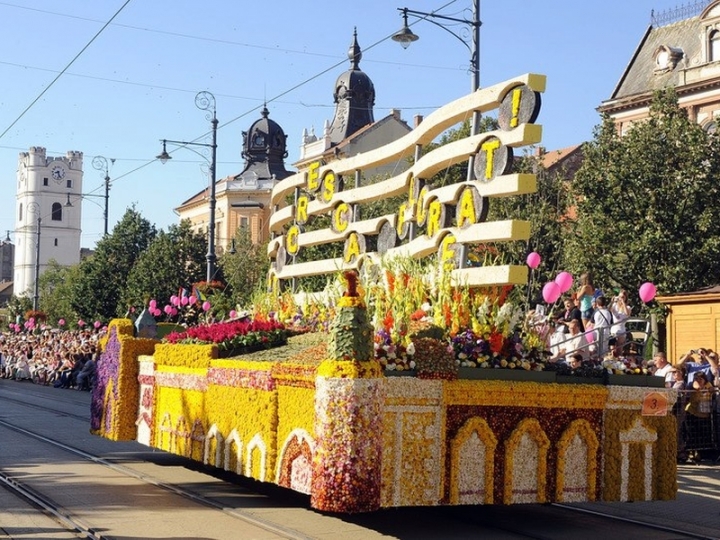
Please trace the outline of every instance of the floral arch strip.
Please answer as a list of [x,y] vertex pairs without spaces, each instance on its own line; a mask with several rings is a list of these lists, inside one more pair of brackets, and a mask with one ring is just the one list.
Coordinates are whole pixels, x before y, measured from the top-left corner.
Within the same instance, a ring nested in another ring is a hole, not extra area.
[[531,503],[543,503],[547,501],[546,490],[547,458],[550,441],[537,420],[533,418],[526,418],[519,422],[506,442],[505,465],[504,504]]
[[461,427],[456,436],[451,442],[451,470],[450,503],[454,505],[463,504],[493,504],[495,450],[497,446],[497,439],[485,420],[481,418],[475,417],[470,419]]
[[597,474],[597,459],[599,444],[597,436],[590,423],[582,418],[572,421],[560,438],[557,444],[558,454],[556,477],[556,502],[573,502],[592,501],[596,499]]
[[315,445],[314,441],[307,431],[303,429],[294,429],[285,440],[279,456],[276,483],[281,486],[290,488],[302,493],[311,494],[312,463]]
[[[243,442],[237,430],[238,429],[233,429],[226,439],[224,450],[224,461],[223,466],[224,470],[230,471],[239,474],[243,474],[242,465]],[[232,454],[234,448],[235,455]],[[233,461],[235,466],[232,468]]]
[[[203,458],[203,463],[206,465],[212,465],[216,467],[220,467],[223,447],[223,437],[217,425],[214,423],[208,431],[204,441]],[[214,441],[215,444],[214,449],[214,458],[212,462],[210,461],[211,447]]]
[[[266,468],[267,450],[266,445],[262,438],[261,434],[257,433],[248,443],[246,451],[246,463],[245,476],[261,481],[266,481]],[[258,472],[253,472],[253,456],[257,453],[254,451],[257,451],[259,463],[258,463]]]

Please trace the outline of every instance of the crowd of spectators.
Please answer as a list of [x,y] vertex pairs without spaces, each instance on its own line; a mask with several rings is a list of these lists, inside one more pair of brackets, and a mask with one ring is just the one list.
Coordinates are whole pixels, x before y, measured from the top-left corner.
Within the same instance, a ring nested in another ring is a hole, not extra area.
[[96,331],[89,329],[66,331],[55,329],[36,332],[13,332],[0,333],[0,378],[11,379],[19,381],[31,381],[37,384],[52,385],[57,388],[73,388],[79,390],[90,390],[94,381],[96,361],[99,353],[98,341],[100,334]]

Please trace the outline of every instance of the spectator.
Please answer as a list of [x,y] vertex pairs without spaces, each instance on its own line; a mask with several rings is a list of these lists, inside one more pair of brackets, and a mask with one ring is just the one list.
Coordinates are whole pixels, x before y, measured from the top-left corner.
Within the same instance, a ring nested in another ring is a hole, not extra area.
[[667,360],[664,352],[657,352],[653,358],[654,375],[659,376],[664,378],[666,387],[670,385],[674,382],[672,373],[673,367]]
[[690,388],[689,402],[685,408],[687,433],[686,445],[689,450],[689,460],[700,461],[698,450],[707,448],[714,444],[711,418],[712,408],[713,386],[707,379],[705,372],[697,371]]
[[583,326],[586,327],[591,322],[593,313],[592,304],[595,290],[590,273],[585,273],[580,276],[580,281],[581,285],[576,294],[581,312]]
[[91,390],[92,385],[95,374],[96,362],[92,357],[85,361],[81,370],[77,375],[76,382],[76,390]]
[[581,332],[584,332],[585,330],[582,320],[582,315],[580,309],[579,309],[577,300],[573,298],[567,298],[564,302],[565,309],[558,322],[563,324],[567,326],[570,321],[575,320],[579,322]]
[[595,341],[597,345],[597,354],[600,356],[604,355],[607,350],[613,319],[611,312],[606,307],[606,300],[604,296],[599,296],[596,300],[596,304],[597,308],[593,315],[593,327],[595,330]]
[[625,336],[626,333],[625,322],[631,315],[631,308],[627,303],[628,300],[627,293],[624,289],[621,289],[618,296],[614,297],[610,307],[610,311],[612,315],[612,320],[613,324],[610,331],[612,335],[618,339],[620,345],[624,344],[626,339]]
[[[718,355],[710,349],[701,348],[696,350],[692,350],[682,356],[678,361],[678,365],[683,366],[687,373],[687,383],[691,386],[696,374],[701,372],[704,373],[708,382],[714,382],[719,373],[718,368]],[[699,361],[694,358],[697,353]]]
[[570,332],[566,337],[566,341],[557,345],[558,349],[557,354],[551,357],[550,361],[553,362],[563,359],[570,365],[571,355],[576,353],[580,355],[583,360],[587,359],[589,354],[588,347],[588,342],[584,333],[580,332],[578,321],[572,320],[568,325]]

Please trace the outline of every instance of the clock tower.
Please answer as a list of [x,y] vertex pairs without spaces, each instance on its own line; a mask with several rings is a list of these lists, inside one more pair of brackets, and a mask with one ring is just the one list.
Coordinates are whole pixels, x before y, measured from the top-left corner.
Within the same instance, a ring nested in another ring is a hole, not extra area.
[[76,199],[82,194],[83,164],[83,152],[70,151],[61,157],[48,157],[44,147],[31,147],[29,151],[20,153],[18,165],[15,216],[15,239],[14,292],[19,296],[33,296],[34,292],[36,268],[42,274],[51,258],[63,266],[76,264],[80,261],[81,205],[66,206],[67,198]]

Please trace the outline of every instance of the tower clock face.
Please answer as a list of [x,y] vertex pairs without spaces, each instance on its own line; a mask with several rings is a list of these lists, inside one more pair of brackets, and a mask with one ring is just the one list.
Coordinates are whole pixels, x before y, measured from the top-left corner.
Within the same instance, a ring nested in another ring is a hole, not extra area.
[[65,176],[65,168],[59,165],[55,165],[51,170],[51,175],[53,179],[57,182],[61,182]]

